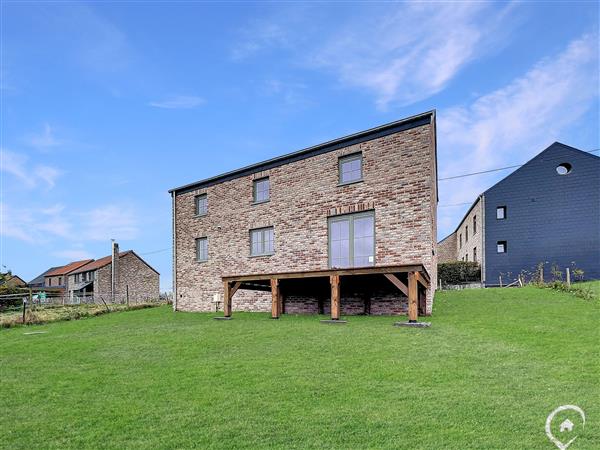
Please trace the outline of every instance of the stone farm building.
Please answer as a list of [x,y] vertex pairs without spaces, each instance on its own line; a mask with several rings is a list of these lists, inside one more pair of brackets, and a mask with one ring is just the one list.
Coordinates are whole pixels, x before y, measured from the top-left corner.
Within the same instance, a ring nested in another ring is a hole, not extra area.
[[93,260],[68,274],[68,294],[71,299],[85,297],[93,297],[96,302],[104,301],[123,302],[130,300],[136,302],[151,300],[157,300],[159,296],[159,273],[149,265],[132,250],[119,252],[118,243],[113,243],[112,254],[97,260]]
[[566,268],[583,270],[584,279],[600,279],[600,157],[560,143],[555,142],[521,167],[478,196],[454,232],[439,243],[439,263],[457,260],[478,262],[482,269],[482,280],[487,287],[501,284],[514,283],[521,274],[526,278],[539,276],[538,266],[542,264],[546,277],[550,277],[553,265],[565,275]]
[[211,311],[221,303],[226,317],[233,310],[270,311],[275,318],[282,313],[326,313],[337,319],[342,314],[408,314],[413,321],[418,314],[430,314],[436,282],[436,222],[437,186],[435,112],[431,111],[384,125],[171,190],[173,214],[174,266],[174,309],[186,311]]

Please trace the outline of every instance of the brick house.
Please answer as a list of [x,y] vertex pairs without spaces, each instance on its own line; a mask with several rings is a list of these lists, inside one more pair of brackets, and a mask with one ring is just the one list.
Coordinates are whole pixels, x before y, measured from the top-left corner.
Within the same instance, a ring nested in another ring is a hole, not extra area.
[[230,316],[231,310],[268,311],[276,318],[282,313],[330,313],[335,320],[342,314],[399,314],[408,312],[412,321],[419,314],[430,314],[436,280],[436,221],[437,185],[435,111],[431,111],[384,125],[171,190],[173,218],[174,264],[174,309],[186,311],[214,311],[214,302],[222,302],[225,316]]
[[93,260],[69,273],[68,282],[68,294],[71,299],[85,297],[92,297],[99,300],[122,302],[127,300],[136,301],[155,300],[159,298],[159,273],[148,264],[133,251],[119,252],[119,245],[113,242],[112,254],[97,260]]
[[66,265],[57,267],[50,270],[43,274],[44,282],[43,287],[50,288],[54,288],[58,289],[62,292],[68,292],[68,280],[69,274],[75,271],[81,267],[93,261],[92,259],[72,262]]
[[586,279],[600,279],[600,158],[567,145],[555,142],[525,164],[487,190],[477,198],[454,232],[439,243],[439,263],[455,260],[478,261],[482,268],[482,280],[488,286],[500,285],[500,276],[503,284],[514,283],[520,274],[530,275],[536,272],[539,263],[546,265],[546,274],[554,264],[564,273],[567,267],[583,269]]

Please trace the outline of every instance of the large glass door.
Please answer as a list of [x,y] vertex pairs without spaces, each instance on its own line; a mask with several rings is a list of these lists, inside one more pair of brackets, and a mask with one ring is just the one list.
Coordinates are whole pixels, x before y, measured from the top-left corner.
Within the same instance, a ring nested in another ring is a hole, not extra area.
[[333,268],[337,268],[371,266],[375,264],[375,239],[374,212],[370,212],[329,218],[329,265]]

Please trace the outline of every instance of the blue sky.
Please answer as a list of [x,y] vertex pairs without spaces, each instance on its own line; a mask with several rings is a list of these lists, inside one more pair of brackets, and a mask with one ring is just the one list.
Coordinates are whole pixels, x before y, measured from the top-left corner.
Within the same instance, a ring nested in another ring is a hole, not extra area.
[[[434,108],[438,111],[438,156],[440,177],[523,163],[555,140],[586,150],[600,148],[598,132],[598,2],[556,2],[424,4],[230,3],[68,3],[2,2],[1,7],[1,197],[1,264],[28,280],[50,267],[81,258],[108,255],[111,237],[119,240],[122,249],[134,249],[161,273],[161,289],[171,289],[171,216],[168,189],[265,159]],[[452,231],[474,197],[509,172],[440,182],[439,238]]]

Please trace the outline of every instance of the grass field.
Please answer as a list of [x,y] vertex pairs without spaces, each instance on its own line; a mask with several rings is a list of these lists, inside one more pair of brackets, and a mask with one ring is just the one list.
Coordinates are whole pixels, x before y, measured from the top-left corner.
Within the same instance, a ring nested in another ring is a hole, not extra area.
[[390,326],[397,317],[350,317],[347,325],[322,325],[315,316],[285,316],[276,322],[264,314],[234,313],[234,321],[215,321],[210,314],[173,313],[166,307],[111,314],[77,321],[0,330],[1,409],[0,446],[7,448],[265,448],[550,449],[555,448],[544,435],[545,417],[559,405],[576,404],[586,412],[587,421],[570,449],[595,449],[600,439],[599,304],[561,292],[530,287],[519,289],[493,289],[438,293],[430,329],[401,329]]

